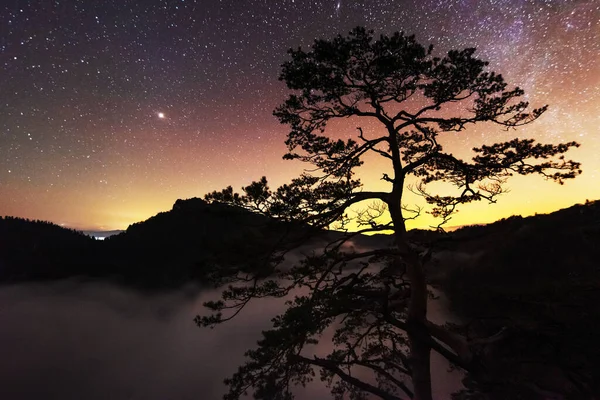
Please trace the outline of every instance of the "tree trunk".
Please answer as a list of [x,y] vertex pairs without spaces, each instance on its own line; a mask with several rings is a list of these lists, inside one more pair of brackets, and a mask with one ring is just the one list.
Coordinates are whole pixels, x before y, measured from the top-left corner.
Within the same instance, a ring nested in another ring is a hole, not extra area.
[[406,264],[406,270],[411,287],[411,292],[408,305],[406,322],[409,327],[408,335],[410,350],[410,358],[414,391],[414,400],[432,400],[430,361],[431,350],[430,343],[431,338],[426,327],[427,319],[427,309],[428,291],[423,267],[418,253],[410,247],[407,237],[407,233],[401,205],[403,196],[405,172],[403,171],[400,150],[397,139],[397,131],[392,123],[386,123],[389,135],[390,150],[394,173],[393,188],[387,203],[394,228],[395,241],[402,261]]
[[390,213],[394,223],[396,244],[401,254],[401,259],[406,265],[407,274],[411,285],[411,293],[407,313],[407,323],[410,327],[408,335],[410,350],[410,357],[412,372],[412,379],[414,390],[414,400],[432,400],[431,379],[431,356],[430,337],[427,327],[427,305],[428,293],[424,270],[418,255],[409,245],[406,236],[406,232],[400,202],[389,204]]
[[411,282],[411,292],[410,301],[408,305],[407,319],[407,323],[411,328],[408,333],[410,352],[410,358],[412,370],[412,379],[414,387],[414,400],[432,400],[430,363],[431,353],[431,348],[429,344],[429,333],[426,327],[427,317],[427,303],[428,293],[423,270],[417,256],[413,252],[404,260],[407,264],[408,277]]
[[412,378],[414,394],[413,400],[432,400],[431,377],[431,364],[430,360],[431,352],[429,345],[425,342],[420,334],[409,333],[408,335],[410,348],[410,357],[412,372]]

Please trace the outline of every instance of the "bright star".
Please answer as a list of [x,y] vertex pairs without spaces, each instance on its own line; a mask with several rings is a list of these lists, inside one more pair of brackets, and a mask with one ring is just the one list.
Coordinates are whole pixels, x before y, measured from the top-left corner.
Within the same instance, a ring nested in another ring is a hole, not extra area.
[[165,114],[162,112],[158,112],[157,115],[159,119],[163,119],[165,118]]
[[341,0],[337,0],[336,2],[335,9],[335,15],[339,17],[341,9],[342,3],[342,1]]

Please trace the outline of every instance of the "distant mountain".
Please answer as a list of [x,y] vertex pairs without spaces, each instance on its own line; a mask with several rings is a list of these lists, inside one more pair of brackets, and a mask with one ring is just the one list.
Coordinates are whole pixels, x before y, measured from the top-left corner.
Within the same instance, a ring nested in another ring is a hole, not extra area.
[[128,279],[150,279],[167,286],[178,285],[191,280],[201,280],[208,271],[216,267],[223,268],[255,268],[269,256],[268,251],[276,242],[293,231],[292,226],[288,224],[283,224],[258,214],[240,208],[218,203],[209,204],[198,198],[184,200],[177,200],[171,211],[159,213],[145,221],[130,225],[126,231],[107,238],[102,245],[111,256],[112,270],[128,270]]
[[281,240],[298,240],[310,228],[279,222],[241,208],[217,203],[208,204],[200,198],[177,200],[170,211],[160,213],[146,220],[129,226],[126,231],[103,233],[105,240],[93,240],[94,232],[78,232],[45,222],[8,217],[0,219],[0,282],[55,279],[75,276],[112,279],[133,286],[149,288],[166,288],[179,286],[192,281],[201,281],[216,268],[237,270],[259,268],[265,264],[271,248]]
[[[63,228],[50,223],[9,217],[0,218],[0,282],[40,279],[55,279],[73,276],[85,276],[115,279],[133,285],[156,287],[170,287],[180,285],[192,280],[202,280],[213,268],[259,268],[266,260],[270,249],[282,240],[295,241],[310,231],[308,227],[285,224],[237,207],[216,203],[208,204],[200,198],[177,200],[170,211],[160,213],[111,236],[105,233],[106,240],[98,241],[83,233]],[[531,265],[546,264],[545,274],[560,274],[562,265],[568,260],[578,265],[578,274],[590,272],[595,262],[589,255],[598,253],[600,247],[593,244],[598,237],[597,216],[600,208],[599,201],[583,205],[579,205],[547,215],[528,217],[512,217],[489,225],[464,227],[448,234],[421,230],[410,231],[412,239],[424,246],[432,245],[435,250],[433,261],[427,266],[432,280],[452,278],[464,272],[473,273],[469,266],[484,263],[488,268],[485,273],[490,275],[492,266],[502,272],[513,267],[523,272]],[[357,247],[370,247],[388,245],[390,237],[383,235],[357,236],[353,241]],[[342,234],[330,231],[325,234],[330,237]],[[497,276],[497,282],[501,282],[504,276]],[[521,281],[534,279],[521,276]],[[485,269],[478,268],[478,274]]]
[[[506,270],[516,269],[521,275],[531,267],[535,272],[540,264],[544,264],[544,274],[562,274],[568,264],[572,269],[572,273],[582,274],[584,269],[589,273],[597,273],[600,269],[600,265],[594,257],[600,255],[600,219],[600,200],[584,204],[580,204],[548,214],[541,214],[527,217],[513,216],[490,224],[464,227],[436,239],[435,247],[443,267],[439,268],[431,265],[431,271],[435,276],[436,268],[446,276],[457,268],[466,269],[477,267],[479,271],[489,271],[496,267],[503,275]],[[462,259],[460,263],[453,264],[452,257]]]

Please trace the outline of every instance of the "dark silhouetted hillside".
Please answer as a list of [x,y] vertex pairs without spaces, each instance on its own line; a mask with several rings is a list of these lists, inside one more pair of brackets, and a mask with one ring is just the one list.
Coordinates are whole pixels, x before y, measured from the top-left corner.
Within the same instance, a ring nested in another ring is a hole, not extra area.
[[488,349],[488,358],[495,360],[493,369],[488,372],[503,380],[503,385],[488,388],[494,393],[493,399],[520,398],[540,399],[545,391],[560,393],[566,399],[590,399],[590,393],[600,396],[600,347],[597,342],[600,335],[600,201],[578,205],[546,215],[538,215],[525,218],[513,217],[485,226],[463,228],[450,235],[451,240],[445,243],[446,249],[438,258],[438,264],[431,268],[441,270],[437,280],[450,299],[454,309],[469,325],[472,335],[484,336],[494,334],[504,327],[508,333],[506,339]]
[[111,269],[117,271],[129,281],[145,281],[167,286],[180,285],[193,280],[201,280],[213,268],[249,268],[264,261],[273,245],[287,233],[287,227],[277,223],[265,217],[239,208],[217,203],[208,204],[200,199],[195,198],[186,200],[178,200],[170,211],[161,213],[142,222],[131,225],[124,233],[107,238],[102,245],[111,256]]
[[308,228],[284,224],[239,208],[217,203],[209,204],[198,198],[177,200],[171,211],[159,213],[145,221],[133,224],[126,231],[99,241],[79,232],[63,228],[50,223],[7,217],[0,220],[0,282],[55,279],[78,276],[108,279],[136,287],[161,289],[177,287],[193,281],[203,281],[216,269],[227,269],[233,272],[243,269],[256,269],[264,265],[271,249],[281,240],[297,240]]
[[10,217],[0,217],[0,281],[5,282],[28,280],[37,280],[56,279],[81,275],[87,275],[96,276],[102,273],[101,264],[96,262],[99,249],[95,240],[79,232],[61,227],[52,223],[41,221],[31,221],[26,219]]

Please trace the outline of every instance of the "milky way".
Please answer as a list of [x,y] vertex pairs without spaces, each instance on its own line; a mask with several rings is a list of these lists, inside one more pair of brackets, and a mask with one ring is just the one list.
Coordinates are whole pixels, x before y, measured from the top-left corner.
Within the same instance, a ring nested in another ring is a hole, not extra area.
[[[558,0],[367,1],[241,0],[163,1],[99,0],[25,1],[7,0],[0,7],[0,214],[48,220],[79,228],[120,228],[168,208],[176,199],[197,196],[228,185],[238,187],[265,174],[277,185],[300,172],[302,166],[281,160],[286,129],[271,116],[273,108],[285,98],[286,88],[277,78],[288,47],[309,46],[315,38],[328,38],[361,24],[382,34],[399,30],[415,34],[423,44],[433,43],[439,53],[451,48],[477,47],[479,56],[490,61],[490,68],[502,73],[509,83],[523,87],[533,105],[550,104],[550,109],[538,122],[516,132],[503,133],[473,130],[448,144],[457,154],[496,136],[528,136],[547,142],[578,140],[583,146],[570,155],[583,163],[584,175],[563,187],[539,179],[515,180],[511,191],[491,213],[488,208],[474,209],[457,222],[487,221],[518,212],[550,211],[573,203],[600,197],[600,145],[598,139],[600,97],[600,7],[597,2]],[[375,168],[366,174],[366,184],[380,180]]]

